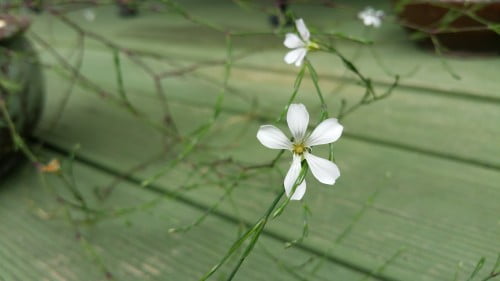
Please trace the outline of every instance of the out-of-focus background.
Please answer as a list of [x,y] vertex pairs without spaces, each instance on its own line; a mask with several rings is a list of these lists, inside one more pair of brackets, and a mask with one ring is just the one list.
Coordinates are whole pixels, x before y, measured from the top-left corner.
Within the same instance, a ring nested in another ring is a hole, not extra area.
[[[334,146],[341,177],[332,188],[310,178],[303,202],[291,202],[281,216],[270,221],[253,251],[234,280],[379,280],[396,281],[497,280],[491,273],[500,251],[500,27],[500,3],[483,1],[466,4],[437,1],[418,5],[411,1],[234,1],[213,0],[153,1],[3,1],[0,20],[10,26],[0,26],[2,75],[0,85],[3,111],[0,126],[0,194],[0,281],[141,280],[197,280],[221,259],[240,233],[259,218],[279,191],[290,160],[287,154],[278,163],[278,169],[252,173],[232,181],[242,166],[270,163],[276,154],[260,145],[254,135],[261,124],[274,124],[287,131],[285,122],[275,123],[293,92],[299,68],[285,63],[284,33],[294,31],[293,18],[303,18],[313,37],[332,45],[350,60],[381,96],[399,78],[398,86],[387,97],[361,106],[341,120],[345,133]],[[365,95],[366,87],[333,53],[310,52],[307,57],[316,70],[330,116],[337,116],[344,105],[354,105]],[[307,105],[313,126],[320,120],[321,106],[313,81],[306,75],[294,101]],[[368,6],[384,11],[381,27],[365,26],[357,15]],[[232,260],[209,280],[225,280],[236,260]],[[226,93],[217,119],[211,122],[221,91]],[[10,167],[22,154],[30,158]],[[326,158],[326,148],[314,151]]]

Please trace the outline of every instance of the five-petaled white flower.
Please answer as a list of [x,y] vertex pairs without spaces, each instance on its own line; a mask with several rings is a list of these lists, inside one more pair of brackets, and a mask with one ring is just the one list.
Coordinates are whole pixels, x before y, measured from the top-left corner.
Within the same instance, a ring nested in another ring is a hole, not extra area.
[[297,67],[301,66],[304,59],[308,51],[313,50],[319,49],[319,45],[316,43],[310,40],[310,33],[303,20],[299,19],[295,21],[297,31],[299,32],[299,35],[292,33],[287,33],[284,41],[284,45],[289,48],[294,50],[288,52],[285,56],[284,59],[287,64],[291,64],[294,63]]
[[381,26],[382,20],[383,15],[384,17],[384,12],[381,10],[376,10],[371,7],[366,7],[365,9],[358,14],[358,18],[362,20],[365,26],[372,26],[377,28]]
[[301,162],[305,159],[312,173],[317,180],[325,184],[333,185],[340,174],[337,165],[330,161],[316,156],[311,153],[313,146],[335,142],[341,135],[343,130],[343,126],[339,124],[337,119],[330,118],[323,121],[309,134],[305,134],[309,123],[309,115],[306,108],[303,104],[291,104],[287,113],[287,123],[293,137],[290,141],[281,130],[272,125],[262,125],[257,134],[258,140],[265,146],[272,149],[285,149],[290,150],[293,154],[293,160],[291,166],[286,175],[284,181],[284,186],[287,196],[294,200],[300,200],[303,196],[306,190],[306,184],[305,180],[297,186],[293,195],[290,194],[301,171]]

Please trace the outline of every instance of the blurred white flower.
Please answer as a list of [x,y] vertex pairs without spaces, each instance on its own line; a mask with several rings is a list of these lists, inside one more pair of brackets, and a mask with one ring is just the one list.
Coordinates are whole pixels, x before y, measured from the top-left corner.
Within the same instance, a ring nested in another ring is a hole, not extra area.
[[83,12],[83,16],[87,21],[91,22],[95,20],[96,16],[93,10],[91,9],[85,9]]
[[372,26],[377,28],[381,26],[382,20],[383,15],[384,17],[384,12],[381,10],[376,10],[371,7],[366,7],[365,9],[358,14],[358,18],[362,20],[365,26]]
[[310,33],[302,18],[295,21],[296,28],[299,33],[298,35],[294,33],[287,33],[284,41],[284,45],[289,48],[294,50],[288,52],[284,58],[285,62],[288,64],[294,63],[297,67],[302,65],[303,60],[305,57],[308,51],[320,49],[319,48],[318,44],[310,40]]
[[6,22],[4,20],[0,19],[0,28],[2,28],[6,26]]
[[309,115],[306,108],[303,104],[291,104],[287,113],[287,123],[293,137],[290,141],[281,130],[272,125],[262,125],[257,134],[258,140],[265,146],[272,149],[285,149],[290,150],[293,154],[293,160],[291,166],[286,175],[284,181],[284,186],[287,196],[294,200],[300,200],[303,196],[306,190],[306,184],[305,180],[296,187],[295,192],[291,195],[294,184],[300,174],[302,160],[306,160],[311,171],[315,178],[322,183],[326,184],[333,185],[340,174],[338,167],[332,161],[315,156],[311,152],[313,146],[331,143],[337,141],[341,135],[343,130],[343,126],[339,124],[337,119],[333,118],[327,119],[323,121],[313,130],[311,134],[305,134],[309,123]]

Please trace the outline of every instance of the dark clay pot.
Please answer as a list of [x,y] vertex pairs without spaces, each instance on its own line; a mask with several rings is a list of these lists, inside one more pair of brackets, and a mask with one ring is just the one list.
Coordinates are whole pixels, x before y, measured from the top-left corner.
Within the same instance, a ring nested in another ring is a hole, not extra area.
[[[43,105],[44,90],[44,86],[41,68],[38,58],[31,43],[22,35],[29,25],[29,21],[25,18],[15,17],[7,15],[0,15],[0,102],[4,103],[10,117],[18,133],[24,137],[28,136],[33,130],[40,116]],[[16,150],[12,138],[7,121],[3,114],[0,114],[0,178],[13,167],[22,159],[22,154]]]
[[[398,0],[393,1],[399,18],[403,26],[411,32],[419,31],[424,34],[429,35],[433,34],[442,46],[452,51],[479,52],[500,53],[500,36],[492,30],[489,30],[485,24],[474,18],[474,16],[492,23],[500,24],[500,2],[492,1],[438,0]],[[440,27],[449,11],[459,9],[465,9],[474,10],[473,17],[463,14],[452,19],[447,27],[441,28]],[[429,36],[424,36],[418,43],[424,46],[433,46]]]

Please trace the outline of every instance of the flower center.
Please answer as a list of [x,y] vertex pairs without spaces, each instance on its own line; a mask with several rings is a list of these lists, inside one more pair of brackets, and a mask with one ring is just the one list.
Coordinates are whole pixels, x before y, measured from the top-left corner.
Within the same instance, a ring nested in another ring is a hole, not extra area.
[[293,151],[292,149],[293,153],[294,153],[298,155],[302,155],[307,149],[304,145],[303,143],[298,143],[300,144],[293,144]]
[[316,43],[312,41],[309,41],[306,47],[309,51],[319,50],[320,48],[320,46]]

